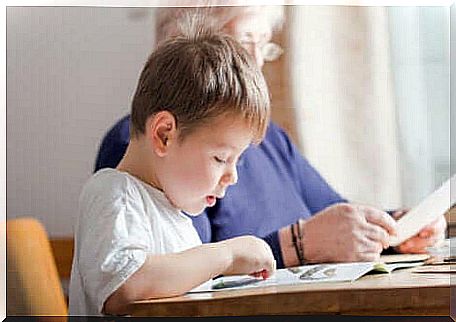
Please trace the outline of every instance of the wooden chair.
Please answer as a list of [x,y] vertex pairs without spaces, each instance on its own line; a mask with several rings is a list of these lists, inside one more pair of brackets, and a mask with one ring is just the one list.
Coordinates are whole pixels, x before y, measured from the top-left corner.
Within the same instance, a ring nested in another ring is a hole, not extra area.
[[7,256],[7,316],[16,315],[27,316],[31,315],[36,316],[55,316],[51,321],[66,321],[68,313],[67,307],[47,233],[42,225],[38,220],[31,218],[20,218],[16,219],[7,220],[6,228]]

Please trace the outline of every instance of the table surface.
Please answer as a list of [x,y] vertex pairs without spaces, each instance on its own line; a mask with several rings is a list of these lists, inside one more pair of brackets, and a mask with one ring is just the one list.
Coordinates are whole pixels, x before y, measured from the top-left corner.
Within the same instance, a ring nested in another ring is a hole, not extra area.
[[332,314],[357,315],[434,315],[449,316],[451,299],[456,306],[456,275],[445,273],[417,273],[411,268],[393,271],[389,274],[376,274],[364,276],[354,282],[320,283],[275,286],[238,290],[187,294],[183,296],[161,299],[137,301],[130,306],[133,316],[238,316],[261,315]]

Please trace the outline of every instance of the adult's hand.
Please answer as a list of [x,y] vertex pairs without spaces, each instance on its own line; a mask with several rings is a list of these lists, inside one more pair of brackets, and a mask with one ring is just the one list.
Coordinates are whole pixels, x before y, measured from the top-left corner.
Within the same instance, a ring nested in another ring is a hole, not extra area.
[[385,212],[372,207],[360,205],[343,203],[334,205],[323,210],[302,224],[304,257],[307,262],[342,262],[365,261],[373,261],[378,260],[382,249],[389,248],[389,234],[395,234],[396,228],[396,221]]
[[[426,253],[426,248],[435,245],[440,242],[445,238],[445,234],[447,226],[447,222],[443,214],[431,223],[423,228],[420,232],[415,235],[394,248],[396,252],[403,253]],[[403,216],[409,209],[405,209],[394,212],[393,216],[396,220]]]

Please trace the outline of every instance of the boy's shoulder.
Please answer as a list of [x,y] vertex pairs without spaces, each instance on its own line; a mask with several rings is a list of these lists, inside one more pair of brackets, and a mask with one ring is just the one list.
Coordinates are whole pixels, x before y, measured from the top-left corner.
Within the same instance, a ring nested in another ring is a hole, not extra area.
[[118,170],[109,168],[105,168],[98,171],[90,177],[83,187],[81,194],[81,199],[91,199],[96,197],[99,198],[112,198],[124,196],[127,193],[136,188],[132,176]]
[[98,171],[89,178],[82,189],[79,199],[79,206],[80,214],[85,217],[92,217],[107,212],[111,214],[126,207],[132,211],[142,213],[144,209],[155,211],[167,209],[168,213],[176,211],[171,205],[162,192],[153,188],[127,172],[120,171],[116,169],[106,168]]
[[131,181],[130,175],[124,172],[115,169],[109,168],[104,168],[94,173],[89,179],[86,184],[86,186],[95,186],[102,185],[106,188],[108,187],[105,185],[110,183],[113,185],[124,185],[130,181]]

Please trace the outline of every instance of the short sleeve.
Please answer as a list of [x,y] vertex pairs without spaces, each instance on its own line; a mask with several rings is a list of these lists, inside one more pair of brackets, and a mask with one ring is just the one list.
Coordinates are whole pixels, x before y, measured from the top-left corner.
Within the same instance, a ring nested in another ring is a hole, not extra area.
[[141,201],[140,193],[131,186],[127,181],[107,184],[104,179],[83,191],[80,200],[81,218],[79,226],[78,243],[78,258],[79,270],[87,299],[97,307],[99,313],[102,313],[104,303],[111,294],[116,290],[135,272],[144,264],[148,252],[152,243],[149,221],[143,205],[137,200]]

